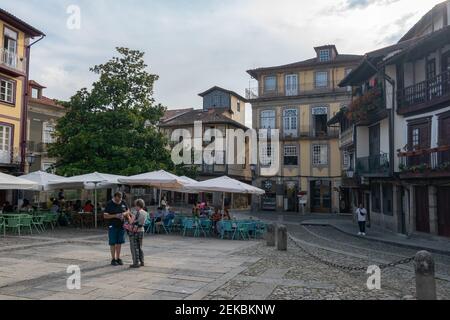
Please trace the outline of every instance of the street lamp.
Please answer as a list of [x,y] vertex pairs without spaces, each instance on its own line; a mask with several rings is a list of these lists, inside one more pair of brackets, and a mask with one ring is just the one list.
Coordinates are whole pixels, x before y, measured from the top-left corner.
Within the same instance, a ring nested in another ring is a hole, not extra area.
[[36,158],[34,154],[32,153],[31,153],[27,155],[26,157],[27,163],[30,165],[28,166],[32,166],[34,163]]

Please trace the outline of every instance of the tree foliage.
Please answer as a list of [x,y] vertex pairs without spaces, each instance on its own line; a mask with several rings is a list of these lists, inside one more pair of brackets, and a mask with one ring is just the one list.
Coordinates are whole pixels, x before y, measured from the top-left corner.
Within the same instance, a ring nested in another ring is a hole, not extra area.
[[57,166],[57,173],[68,176],[87,173],[95,171],[114,174],[131,175],[160,169],[176,171],[170,158],[170,152],[167,147],[169,141],[158,131],[157,124],[166,109],[160,104],[156,104],[153,95],[154,82],[158,80],[158,76],[146,71],[147,66],[144,61],[144,52],[122,48],[117,48],[119,56],[113,58],[107,62],[93,67],[91,71],[98,75],[99,79],[93,83],[91,90],[84,88],[77,92],[68,102],[64,103],[67,110],[66,115],[58,121],[55,134],[56,142],[50,146],[49,154],[59,159]]

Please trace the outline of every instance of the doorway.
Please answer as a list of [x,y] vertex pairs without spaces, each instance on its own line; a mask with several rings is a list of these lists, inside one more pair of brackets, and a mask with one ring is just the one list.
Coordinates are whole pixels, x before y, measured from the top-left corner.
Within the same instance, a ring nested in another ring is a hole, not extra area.
[[310,182],[311,198],[311,211],[319,213],[331,213],[331,200],[332,194],[331,185],[331,181],[323,180],[315,180]]
[[437,204],[438,226],[438,232],[439,236],[450,237],[450,200],[449,202],[450,196],[450,187],[437,187]]
[[427,186],[415,186],[415,197],[416,219],[416,231],[426,233],[430,233],[429,207],[429,195]]

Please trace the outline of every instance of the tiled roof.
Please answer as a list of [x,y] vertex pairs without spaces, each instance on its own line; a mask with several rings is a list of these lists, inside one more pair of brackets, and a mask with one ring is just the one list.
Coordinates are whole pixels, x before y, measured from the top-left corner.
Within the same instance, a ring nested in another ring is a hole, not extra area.
[[56,102],[56,100],[48,98],[48,97],[43,96],[40,98],[29,98],[29,102],[31,103],[35,103],[48,106],[55,107],[59,108],[64,109],[64,106],[61,105]]
[[312,67],[317,67],[331,65],[338,63],[345,63],[358,62],[364,57],[360,55],[338,54],[335,59],[325,62],[320,62],[315,58],[289,64],[271,67],[259,68],[247,71],[251,76],[256,77],[258,73],[263,72],[274,70],[283,69],[290,69]]
[[159,127],[169,127],[188,126],[192,126],[195,121],[200,121],[204,124],[228,124],[233,125],[239,128],[246,129],[248,128],[236,121],[231,119],[227,114],[229,114],[229,109],[220,108],[216,108],[205,111],[202,109],[196,109],[182,114],[176,117],[172,118],[172,120],[167,120],[161,123]]
[[206,91],[199,94],[200,97],[203,97],[209,93],[216,90],[222,91],[232,95],[240,99],[241,101],[246,102],[247,102],[247,99],[243,97],[237,93],[233,91],[229,90],[223,88],[218,86],[214,86]]
[[186,108],[184,109],[166,110],[166,111],[163,116],[160,120],[163,122],[169,121],[183,114],[188,112],[193,111],[193,108]]

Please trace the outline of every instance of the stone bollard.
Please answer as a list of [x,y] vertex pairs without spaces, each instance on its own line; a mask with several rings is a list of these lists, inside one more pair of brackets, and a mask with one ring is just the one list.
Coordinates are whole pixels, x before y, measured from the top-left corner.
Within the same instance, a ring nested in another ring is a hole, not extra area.
[[414,261],[415,266],[416,288],[416,296],[417,300],[436,300],[437,298],[436,294],[435,271],[435,266],[434,261],[432,256],[429,252],[425,251],[421,251],[416,254]]
[[277,228],[276,236],[277,238],[277,249],[280,251],[287,251],[287,227],[283,225],[279,225]]
[[269,224],[267,225],[267,229],[266,236],[267,246],[272,247],[276,246],[275,245],[275,229],[276,229],[274,224]]

